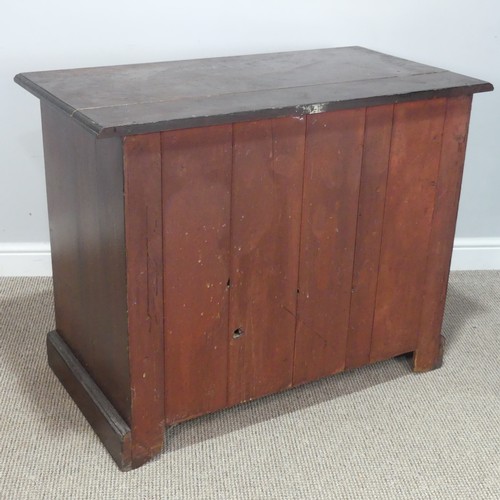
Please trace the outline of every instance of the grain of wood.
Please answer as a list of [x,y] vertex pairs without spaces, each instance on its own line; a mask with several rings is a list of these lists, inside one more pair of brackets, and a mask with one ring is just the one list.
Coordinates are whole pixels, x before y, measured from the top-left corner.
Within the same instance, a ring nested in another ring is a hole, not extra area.
[[130,380],[128,346],[126,261],[124,224],[122,143],[119,138],[98,140],[63,112],[49,104],[42,102],[42,121],[51,245],[56,326],[58,332],[112,404],[127,422],[131,421]]
[[162,227],[161,141],[160,133],[125,137],[123,142],[125,205],[125,230],[127,254],[127,285],[129,364],[130,368],[131,404],[132,466],[137,466],[158,453],[163,448],[164,422],[164,347],[163,324],[163,275]]
[[[234,124],[231,223],[231,273],[229,339],[229,403],[233,404],[291,387],[295,334],[297,284],[305,134],[305,120],[302,116],[280,119]],[[245,333],[235,338],[232,333],[239,328]]]
[[232,150],[232,126],[217,126],[162,133],[163,236],[164,253],[165,351],[166,394],[165,399],[166,422],[170,424],[224,407],[227,403],[228,298],[230,215],[230,197]]
[[370,360],[376,361],[416,350],[426,271],[426,256],[428,251],[441,151],[442,137],[446,106],[446,99],[435,99],[395,105],[392,139],[386,197],[375,311]]
[[346,358],[346,368],[359,367],[369,362],[375,303],[385,201],[393,118],[393,105],[372,107],[366,109],[366,121],[361,174],[353,276]]
[[437,182],[430,238],[428,249],[423,300],[419,322],[419,334],[414,359],[414,371],[425,371],[437,367],[441,361],[441,332],[453,245],[465,154],[472,95],[448,99],[443,134],[441,157]]
[[351,293],[357,213],[365,119],[365,109],[339,111],[308,116],[307,123],[304,180],[304,200],[302,217],[296,342],[294,368],[294,385],[344,370]]

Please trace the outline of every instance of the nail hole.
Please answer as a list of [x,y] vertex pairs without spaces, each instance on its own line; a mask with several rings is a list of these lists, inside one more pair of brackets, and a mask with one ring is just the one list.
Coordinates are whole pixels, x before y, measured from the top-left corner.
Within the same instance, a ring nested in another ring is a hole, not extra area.
[[233,334],[233,338],[237,338],[241,337],[244,333],[244,330],[242,328],[238,328],[234,330]]
[[229,278],[227,281],[227,287],[230,287],[230,283],[231,281]]

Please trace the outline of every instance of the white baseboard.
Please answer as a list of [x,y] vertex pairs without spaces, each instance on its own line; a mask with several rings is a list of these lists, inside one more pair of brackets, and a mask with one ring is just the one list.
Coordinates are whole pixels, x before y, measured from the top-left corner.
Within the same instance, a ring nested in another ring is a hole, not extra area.
[[455,238],[451,267],[452,270],[485,270],[500,269],[500,237],[497,238],[494,237],[490,238]]
[[0,243],[0,276],[52,276],[52,271],[50,249],[49,243],[28,242],[26,243]]
[[[52,271],[50,253],[50,245],[46,243],[0,243],[0,276],[52,276]],[[500,238],[456,238],[453,252],[451,270],[475,270],[500,269]]]

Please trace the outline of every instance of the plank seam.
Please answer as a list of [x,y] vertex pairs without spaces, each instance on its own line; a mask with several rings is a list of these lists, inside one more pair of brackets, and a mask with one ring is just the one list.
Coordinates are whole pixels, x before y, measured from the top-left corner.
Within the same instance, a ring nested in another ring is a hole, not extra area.
[[[425,268],[425,276],[428,275],[431,257],[430,252],[431,238],[435,221],[436,207],[439,190],[438,187],[442,166],[444,143],[444,134],[448,116],[449,100],[447,97],[446,102],[441,132],[441,141],[439,153],[439,161],[436,173],[435,189],[433,202],[431,222],[427,237]],[[427,292],[426,287],[427,281],[424,277],[422,296],[420,301],[418,321],[418,328],[417,335],[415,339],[415,349],[418,349],[419,339],[421,338],[420,331],[420,326],[422,322],[422,313]]]
[[372,316],[370,338],[369,357],[368,361],[369,363],[373,361],[372,355],[373,341],[373,334],[378,298],[378,289],[380,274],[380,265],[382,252],[381,252],[384,240],[384,232],[388,191],[388,187],[390,175],[390,171],[392,151],[392,146],[394,134],[394,129],[395,113],[397,104],[393,104],[392,109],[391,132],[390,136],[388,160],[384,199],[383,214],[381,224],[381,228],[380,243],[378,253],[375,292],[374,306]]
[[161,323],[160,346],[162,354],[162,364],[161,369],[163,374],[162,387],[162,394],[161,396],[163,400],[162,407],[162,425],[165,433],[166,419],[167,421],[166,402],[167,395],[166,386],[166,363],[167,357],[166,353],[165,322],[166,313],[165,306],[165,286],[164,279],[165,275],[164,270],[165,265],[164,246],[164,234],[163,230],[164,222],[164,213],[163,206],[164,200],[163,179],[164,175],[163,162],[163,134],[159,131],[158,136],[160,179],[159,177],[160,184],[159,188],[160,192],[159,229],[161,237],[160,240],[161,271],[157,277],[157,279],[161,280],[160,284],[161,288],[161,310],[162,318]]
[[349,299],[349,310],[347,318],[347,329],[344,350],[344,365],[342,369],[343,371],[347,365],[347,360],[349,353],[348,346],[349,348],[351,317],[351,313],[354,289],[354,279],[356,259],[356,255],[359,241],[358,240],[358,230],[361,195],[361,189],[363,178],[363,169],[365,154],[365,149],[367,129],[367,111],[368,107],[365,107],[364,114],[364,124],[362,148],[362,152],[360,160],[360,168],[358,190],[358,200],[356,214],[356,219],[354,231],[354,243],[352,265],[350,298]]
[[232,309],[231,292],[235,281],[231,282],[231,275],[233,254],[232,250],[233,236],[233,226],[232,222],[233,216],[234,167],[235,163],[235,136],[234,132],[235,124],[231,122],[231,164],[229,186],[230,184],[229,203],[229,212],[228,216],[229,222],[228,251],[228,266],[227,270],[229,275],[227,281],[228,285],[227,312],[227,330],[226,334],[227,342],[226,367],[226,406],[228,405],[230,400],[231,382],[230,378],[231,374],[230,366],[231,358],[231,340],[232,336],[231,331],[231,313]]
[[304,134],[303,160],[302,163],[302,176],[301,199],[300,215],[299,236],[299,244],[297,265],[298,269],[297,273],[296,294],[295,323],[295,330],[293,350],[292,373],[292,386],[295,386],[295,371],[296,351],[297,337],[299,318],[300,271],[301,267],[300,264],[301,260],[302,246],[303,213],[304,205],[305,168],[306,162],[307,140],[307,135],[309,119],[309,115],[305,115]]
[[[438,201],[439,187],[439,182],[441,178],[441,174],[443,155],[443,150],[445,146],[444,134],[448,117],[449,104],[449,100],[447,97],[441,135],[441,143],[439,155],[439,163],[436,175],[436,180],[434,198],[432,212],[431,222],[428,239],[426,252],[425,275],[428,276],[430,265],[430,261],[432,257],[430,254],[430,246],[432,237],[433,229],[435,222],[436,206]],[[427,279],[424,283],[423,291],[419,315],[419,325],[415,345],[415,349],[418,350],[420,342],[422,338],[421,327],[423,320],[422,316],[427,292]]]

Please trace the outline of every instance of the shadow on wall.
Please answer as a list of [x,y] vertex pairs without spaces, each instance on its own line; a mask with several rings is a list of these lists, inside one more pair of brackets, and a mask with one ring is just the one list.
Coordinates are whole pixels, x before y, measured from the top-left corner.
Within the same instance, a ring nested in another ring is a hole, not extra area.
[[[23,404],[31,405],[33,411],[39,415],[47,430],[56,440],[65,440],[65,432],[93,432],[47,365],[45,342],[46,333],[54,328],[52,284],[51,278],[0,278],[0,352],[1,366],[0,377],[3,387],[8,387]],[[229,409],[205,416],[171,427],[166,434],[166,450],[177,450],[263,422],[304,409],[402,377],[413,376],[408,358],[400,357],[336,375]],[[467,316],[481,312],[482,307],[473,296],[464,295],[451,281],[449,289],[444,329],[448,351],[452,350],[458,335],[465,334],[462,323]],[[451,311],[461,311],[461,314],[450,314]],[[50,418],[57,410],[57,418]],[[68,425],[61,428],[61,420]]]

